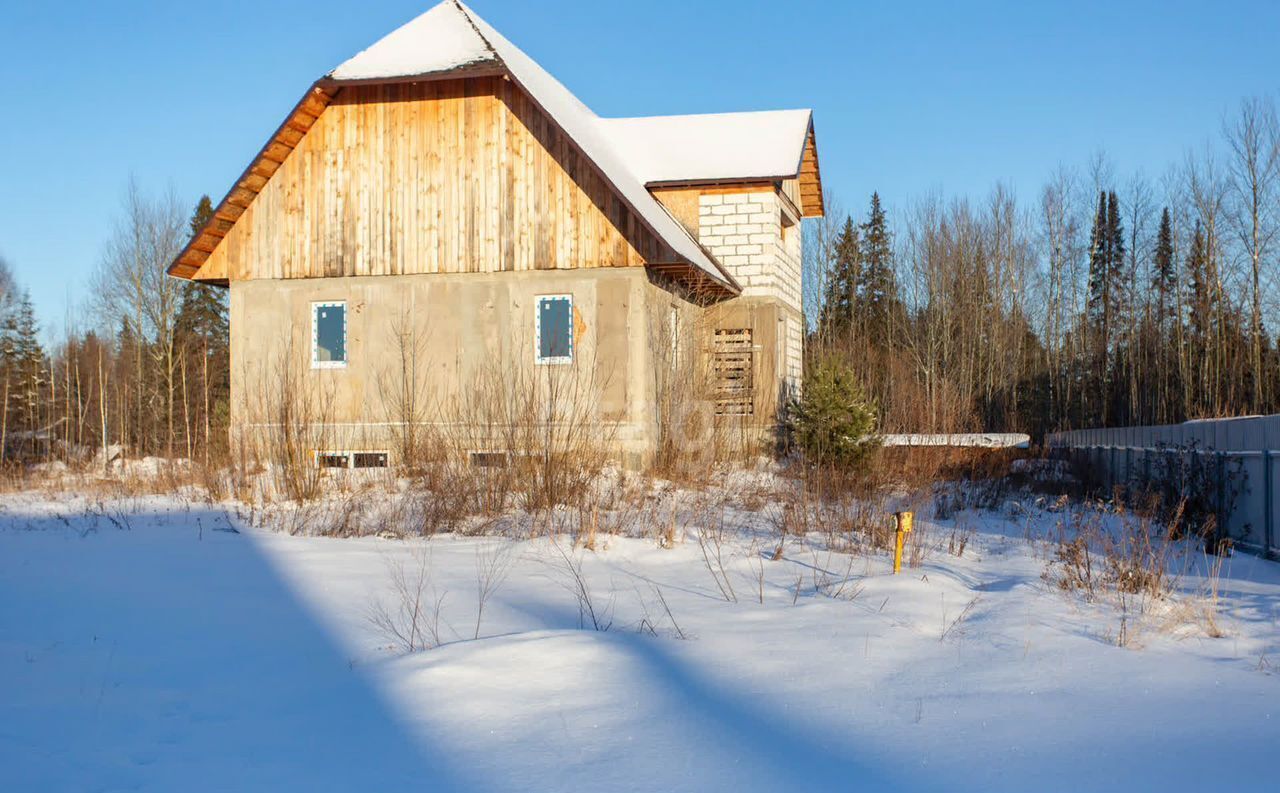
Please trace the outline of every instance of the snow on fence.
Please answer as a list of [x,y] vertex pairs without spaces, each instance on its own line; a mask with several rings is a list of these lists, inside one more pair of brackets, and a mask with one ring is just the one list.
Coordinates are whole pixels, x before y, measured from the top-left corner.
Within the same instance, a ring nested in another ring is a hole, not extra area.
[[1028,448],[1030,443],[1030,435],[1016,433],[961,433],[957,434],[881,434],[881,443],[886,446],[907,446],[1005,448]]
[[1045,441],[1052,455],[1073,458],[1093,470],[1106,487],[1150,481],[1154,471],[1166,470],[1182,456],[1192,455],[1209,478],[1219,510],[1218,522],[1240,549],[1280,559],[1280,446],[1280,415],[1188,421],[1182,424],[1077,430],[1050,434]]

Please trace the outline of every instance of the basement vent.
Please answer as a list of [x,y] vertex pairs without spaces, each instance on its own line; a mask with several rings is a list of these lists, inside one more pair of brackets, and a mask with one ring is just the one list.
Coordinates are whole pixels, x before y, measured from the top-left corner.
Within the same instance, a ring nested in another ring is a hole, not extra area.
[[753,377],[754,353],[751,328],[736,329],[719,329],[714,332],[713,347],[713,366],[715,406],[716,415],[731,416],[751,416],[753,412]]
[[472,452],[470,455],[470,460],[473,467],[482,468],[502,468],[507,466],[508,462],[508,457],[506,453],[502,452]]
[[346,468],[350,467],[350,458],[346,453],[328,452],[318,452],[316,456],[317,466],[321,468]]
[[320,468],[386,468],[389,464],[389,454],[384,451],[317,451],[315,455],[316,465]]
[[386,468],[388,465],[388,454],[384,452],[360,452],[354,454],[352,466],[355,468]]

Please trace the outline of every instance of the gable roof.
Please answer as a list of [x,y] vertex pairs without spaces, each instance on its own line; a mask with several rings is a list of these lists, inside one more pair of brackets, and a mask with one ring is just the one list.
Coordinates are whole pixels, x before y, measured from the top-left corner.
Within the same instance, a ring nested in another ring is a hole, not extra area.
[[812,111],[805,109],[790,110],[599,119],[614,146],[627,161],[633,172],[650,187],[701,183],[767,181],[798,178],[804,205],[801,213],[808,218],[824,214],[813,133]]
[[633,171],[648,184],[691,181],[763,178],[791,178],[798,172],[812,115],[809,109],[753,112],[599,119],[614,145],[629,162]]
[[452,2],[442,2],[379,40],[372,45],[341,64],[326,76],[335,80],[381,80],[439,73],[464,67],[497,62],[497,56],[493,49],[481,36],[466,14]]
[[[683,173],[682,181],[702,177],[686,175],[710,172],[703,159],[718,147],[713,134],[736,128],[736,156],[727,151],[714,163],[716,173],[727,173],[740,165],[767,171],[787,158],[799,128],[802,152],[806,133],[813,140],[809,111],[638,119],[601,119],[550,74],[458,0],[445,0],[343,63],[315,83],[219,205],[213,217],[167,270],[171,275],[191,278],[343,85],[500,73],[507,74],[566,134],[599,171],[637,218],[682,261],[650,263],[654,268],[677,275],[678,268],[690,265],[701,275],[700,279],[735,294],[741,287],[648,190],[646,173]],[[674,141],[682,128],[699,130],[688,145],[702,151],[702,157],[676,146],[668,147],[680,155],[659,169],[657,155],[637,142],[646,125]],[[801,169],[801,158],[790,154],[791,167],[769,177],[796,175]],[[751,140],[760,144],[753,154]]]

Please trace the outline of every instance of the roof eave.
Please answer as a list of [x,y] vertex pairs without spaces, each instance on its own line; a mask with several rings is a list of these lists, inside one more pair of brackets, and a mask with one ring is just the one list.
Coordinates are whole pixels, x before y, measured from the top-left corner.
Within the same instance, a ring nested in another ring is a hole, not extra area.
[[[193,280],[205,262],[266,183],[332,100],[333,94],[316,81],[303,95],[236,180],[208,219],[192,237],[166,269],[168,275],[189,280]],[[269,154],[280,154],[283,148],[281,159],[275,159]],[[259,178],[263,184],[253,188]],[[286,143],[296,135],[293,144]]]

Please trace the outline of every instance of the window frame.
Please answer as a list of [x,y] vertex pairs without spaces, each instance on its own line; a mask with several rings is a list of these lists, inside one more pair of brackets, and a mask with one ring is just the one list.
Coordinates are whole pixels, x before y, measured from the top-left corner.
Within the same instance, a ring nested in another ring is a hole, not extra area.
[[[349,335],[348,308],[347,301],[343,300],[335,301],[315,301],[311,303],[311,369],[343,369],[347,368],[350,356],[348,341]],[[343,311],[342,320],[342,346],[344,358],[340,361],[325,361],[319,359],[318,318],[318,309],[327,307],[341,307]]]
[[[535,364],[540,365],[569,365],[573,363],[576,345],[574,335],[574,303],[572,294],[545,294],[536,296],[535,305]],[[565,356],[542,356],[542,307],[544,303],[555,300],[567,300],[569,309],[568,331],[569,335],[569,354]]]

